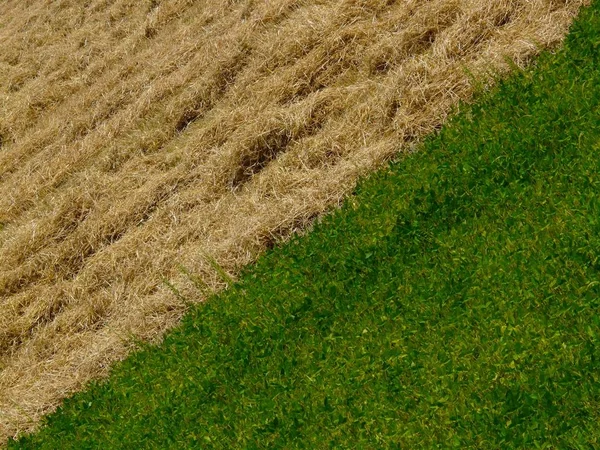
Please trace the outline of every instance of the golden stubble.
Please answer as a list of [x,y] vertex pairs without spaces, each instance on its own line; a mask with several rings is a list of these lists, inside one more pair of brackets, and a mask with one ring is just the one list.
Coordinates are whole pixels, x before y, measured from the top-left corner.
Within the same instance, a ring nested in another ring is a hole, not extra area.
[[202,301],[206,294],[197,288],[197,277],[212,290],[224,287],[210,260],[233,275],[276,242],[306,228],[314,218],[337,205],[353,188],[358,178],[401,152],[408,151],[426,134],[438,128],[457,105],[472,96],[474,80],[485,83],[515,64],[523,66],[539,51],[559,43],[585,0],[336,0],[201,0],[94,0],[28,1],[6,0],[0,3],[0,388],[0,441],[35,428],[38,420],[90,380],[106,375],[114,362],[126,356],[135,339],[157,340],[182,317],[186,305],[166,287],[165,279],[189,300]]

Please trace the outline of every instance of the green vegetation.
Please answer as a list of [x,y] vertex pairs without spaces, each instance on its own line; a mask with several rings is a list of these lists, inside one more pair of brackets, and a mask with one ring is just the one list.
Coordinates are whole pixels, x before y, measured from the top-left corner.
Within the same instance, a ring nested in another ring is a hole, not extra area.
[[422,149],[364,181],[345,207],[316,225],[313,232],[272,251],[245,274],[236,287],[192,311],[179,329],[169,335],[160,347],[143,349],[117,367],[109,382],[97,384],[67,402],[39,433],[9,444],[9,448],[279,448],[380,448],[384,447],[585,448],[600,446],[600,129],[600,5],[597,1],[577,22],[563,51],[542,57],[535,68],[504,82],[424,144]]

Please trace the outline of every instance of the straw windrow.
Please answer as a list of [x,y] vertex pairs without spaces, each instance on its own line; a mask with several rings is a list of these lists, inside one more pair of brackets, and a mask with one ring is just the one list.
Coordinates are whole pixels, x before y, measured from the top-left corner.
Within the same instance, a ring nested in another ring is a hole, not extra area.
[[186,306],[167,286],[174,286],[183,297],[201,301],[204,294],[193,285],[217,288],[274,242],[300,230],[350,192],[357,179],[440,126],[459,100],[467,100],[474,90],[473,82],[509,69],[508,59],[522,66],[542,49],[559,43],[584,0],[407,0],[397,1],[351,0],[192,1],[64,0],[58,2],[5,0],[0,5],[0,300],[0,439],[33,429],[37,420],[87,381],[105,375],[112,363],[124,357],[131,347],[131,337],[154,340],[179,320]]

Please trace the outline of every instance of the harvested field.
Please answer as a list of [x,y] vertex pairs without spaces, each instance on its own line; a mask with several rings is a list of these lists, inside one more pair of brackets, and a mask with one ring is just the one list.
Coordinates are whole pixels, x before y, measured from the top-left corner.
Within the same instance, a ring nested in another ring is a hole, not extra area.
[[[304,227],[351,191],[357,179],[440,126],[459,100],[469,99],[474,82],[510,68],[509,59],[522,66],[543,48],[559,43],[584,0],[398,0],[343,0],[332,2],[312,0],[168,0],[0,1],[0,307],[0,440],[32,429],[40,417],[89,380],[106,374],[112,363],[126,356],[135,339],[154,340],[179,320],[186,308],[182,297],[201,302],[206,292],[224,285],[214,262],[233,275],[275,242]],[[167,285],[174,286],[183,296],[176,296]]]

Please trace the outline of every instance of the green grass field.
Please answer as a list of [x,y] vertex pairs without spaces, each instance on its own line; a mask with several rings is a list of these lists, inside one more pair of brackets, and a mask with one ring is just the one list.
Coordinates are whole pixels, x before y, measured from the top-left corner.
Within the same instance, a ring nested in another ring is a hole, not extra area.
[[577,20],[563,51],[542,57],[535,67],[504,82],[460,114],[416,152],[363,181],[355,194],[341,210],[325,218],[312,232],[271,251],[243,275],[240,284],[191,311],[180,328],[171,333],[160,347],[146,347],[117,367],[110,379],[67,401],[39,433],[9,444],[9,448],[453,448],[600,448],[600,2],[596,2]]

